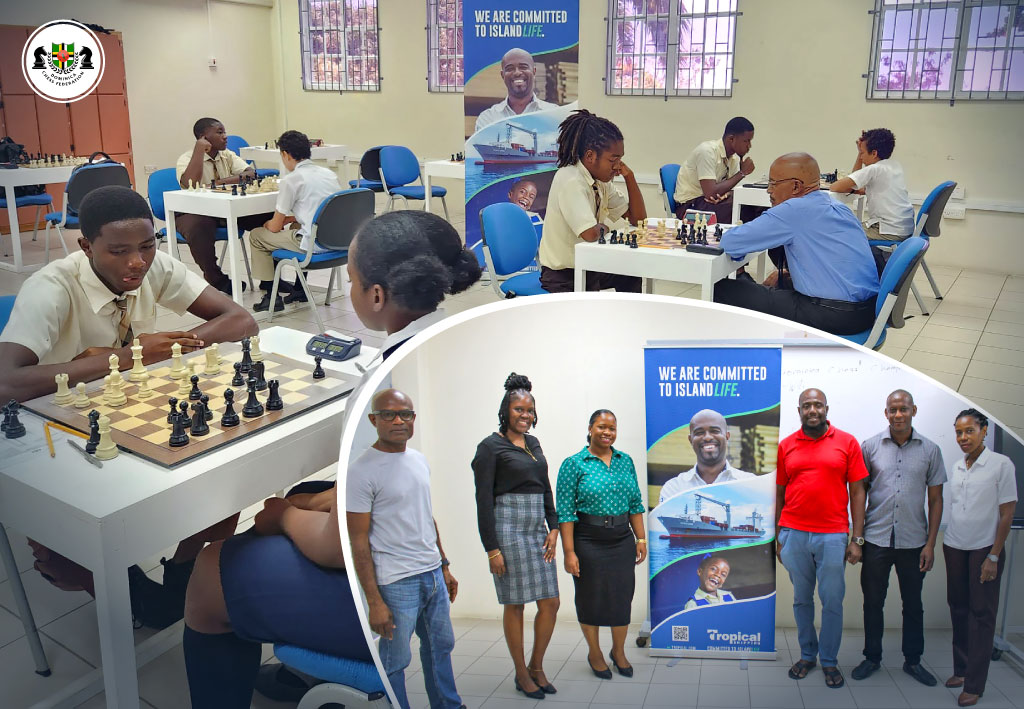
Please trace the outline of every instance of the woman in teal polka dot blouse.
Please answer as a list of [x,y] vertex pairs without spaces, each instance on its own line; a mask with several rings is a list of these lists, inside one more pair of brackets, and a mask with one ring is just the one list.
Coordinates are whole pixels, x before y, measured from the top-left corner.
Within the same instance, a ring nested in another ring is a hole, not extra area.
[[610,626],[612,634],[611,662],[622,676],[632,677],[633,669],[626,659],[624,648],[635,584],[635,566],[643,562],[647,552],[644,518],[644,507],[633,462],[629,455],[613,448],[617,433],[616,416],[610,411],[602,409],[594,412],[590,419],[586,447],[563,461],[558,474],[556,508],[563,545],[565,570],[574,578],[577,616],[589,648],[588,661],[594,674],[603,679],[611,679],[612,675],[599,645],[599,626]]

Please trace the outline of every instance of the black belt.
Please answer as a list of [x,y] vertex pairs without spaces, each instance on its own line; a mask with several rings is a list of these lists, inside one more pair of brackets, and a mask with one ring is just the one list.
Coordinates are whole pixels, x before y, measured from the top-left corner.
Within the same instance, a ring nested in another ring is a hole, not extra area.
[[854,312],[864,310],[874,310],[876,303],[876,299],[874,298],[859,302],[854,302],[813,297],[807,297],[812,304],[824,306],[834,310]]
[[616,527],[628,524],[629,520],[629,515],[625,514],[617,515],[605,515],[607,516],[594,515],[578,512],[577,516],[580,522],[595,526],[609,528]]

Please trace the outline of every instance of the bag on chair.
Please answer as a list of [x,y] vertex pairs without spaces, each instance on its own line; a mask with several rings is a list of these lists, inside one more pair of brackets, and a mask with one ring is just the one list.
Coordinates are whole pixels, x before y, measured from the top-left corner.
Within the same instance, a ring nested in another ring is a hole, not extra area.
[[[5,136],[0,141],[0,165],[7,167],[16,167],[23,162],[23,155],[27,158],[27,154],[24,149],[23,145],[16,142],[9,136]],[[39,195],[45,193],[45,185],[40,184],[36,185],[21,185],[14,188],[15,197],[19,197]]]

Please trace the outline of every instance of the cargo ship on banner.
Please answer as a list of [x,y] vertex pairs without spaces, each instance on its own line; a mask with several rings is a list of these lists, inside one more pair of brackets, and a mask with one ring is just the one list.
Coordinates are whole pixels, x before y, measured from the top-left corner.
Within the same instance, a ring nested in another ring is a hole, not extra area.
[[[672,540],[714,539],[757,539],[764,535],[765,531],[760,525],[765,518],[755,510],[749,517],[751,524],[731,525],[731,505],[695,492],[695,514],[690,514],[687,505],[682,516],[659,516],[658,519],[668,532],[660,538]],[[719,505],[725,508],[726,516],[725,523],[719,522],[716,518],[702,514],[702,501]]]
[[[505,127],[506,132],[504,141],[499,138],[494,143],[477,143],[472,146],[479,152],[481,158],[476,164],[540,164],[557,162],[557,150],[538,151],[538,132],[508,122]],[[512,135],[514,130],[530,135],[532,139],[532,149],[523,143],[513,142]]]

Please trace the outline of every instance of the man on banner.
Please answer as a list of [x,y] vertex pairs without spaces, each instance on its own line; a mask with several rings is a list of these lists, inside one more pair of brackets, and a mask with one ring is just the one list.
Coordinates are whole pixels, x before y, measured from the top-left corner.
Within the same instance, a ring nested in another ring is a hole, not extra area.
[[709,409],[704,409],[694,414],[689,423],[688,439],[697,457],[697,462],[691,469],[676,476],[663,485],[659,497],[659,504],[689,489],[706,486],[718,482],[726,482],[755,477],[752,473],[745,472],[732,467],[727,460],[727,446],[730,436],[726,420],[719,412]]
[[522,114],[557,108],[557,104],[542,100],[535,93],[536,66],[532,56],[524,49],[514,48],[506,52],[501,61],[500,75],[507,88],[507,95],[505,99],[480,113],[475,124],[475,133],[495,122]]
[[[911,394],[904,390],[895,390],[886,399],[885,415],[889,422],[888,429],[862,442],[863,456],[869,476],[861,580],[864,598],[865,658],[850,674],[856,680],[865,679],[880,668],[882,656],[883,612],[891,569],[895,566],[903,605],[902,646],[905,672],[926,686],[936,686],[936,678],[920,664],[924,643],[922,588],[925,575],[933,566],[935,546],[943,511],[942,485],[947,479],[943,457],[937,445],[919,434],[911,425],[917,409]],[[927,520],[925,514],[925,500],[928,508]]]
[[[802,428],[781,441],[778,448],[776,525],[778,558],[789,573],[794,589],[793,607],[802,657],[787,672],[792,679],[804,679],[820,655],[826,685],[831,688],[843,687],[845,681],[837,666],[837,658],[842,636],[845,560],[854,565],[860,561],[864,542],[865,490],[862,480],[868,476],[860,446],[853,436],[832,426],[827,418],[828,410],[826,395],[819,390],[811,388],[801,392],[797,404]],[[814,626],[814,594],[816,582],[822,605],[820,638]],[[853,540],[849,540],[848,506],[853,519]]]

